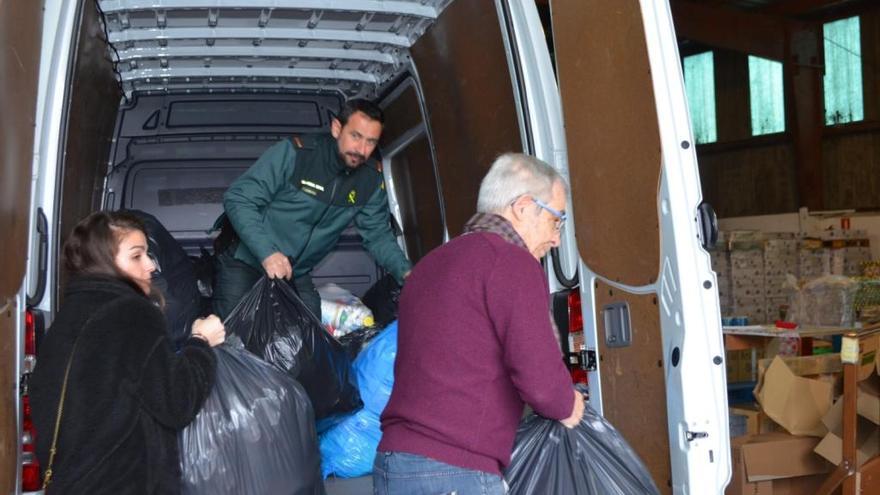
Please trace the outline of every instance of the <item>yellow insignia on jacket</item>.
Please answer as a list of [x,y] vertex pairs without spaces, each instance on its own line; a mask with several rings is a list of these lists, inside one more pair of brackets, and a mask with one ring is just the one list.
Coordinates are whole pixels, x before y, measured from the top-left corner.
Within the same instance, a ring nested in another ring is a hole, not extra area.
[[347,199],[348,197],[348,202],[353,205],[356,201],[356,190],[351,190],[348,194]]

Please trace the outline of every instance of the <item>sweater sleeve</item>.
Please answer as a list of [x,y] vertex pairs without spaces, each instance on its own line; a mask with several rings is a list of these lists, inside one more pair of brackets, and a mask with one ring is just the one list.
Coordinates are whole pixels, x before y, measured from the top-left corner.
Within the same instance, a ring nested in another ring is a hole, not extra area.
[[240,239],[261,261],[279,249],[277,240],[264,228],[262,218],[264,209],[292,175],[295,155],[295,151],[289,140],[282,140],[267,149],[251,167],[229,187],[224,195],[224,208],[228,217]]
[[379,264],[389,271],[397,279],[398,283],[403,283],[403,275],[411,269],[411,265],[398,244],[390,227],[390,214],[388,206],[387,195],[383,187],[378,187],[367,203],[354,218],[354,222],[363,239],[364,247],[369,251]]
[[503,346],[503,359],[509,375],[521,398],[539,414],[548,418],[559,420],[570,416],[574,406],[574,397],[571,381],[562,359],[561,351],[553,333],[550,317],[547,285],[539,266],[529,254],[523,252],[522,256],[505,254],[499,256],[490,276],[487,291],[487,302],[490,315]]
[[179,355],[174,352],[165,335],[155,341],[144,363],[137,389],[142,406],[157,422],[173,429],[182,429],[194,419],[212,390],[216,373],[216,356],[210,346],[205,342],[197,338],[189,338],[184,344]]

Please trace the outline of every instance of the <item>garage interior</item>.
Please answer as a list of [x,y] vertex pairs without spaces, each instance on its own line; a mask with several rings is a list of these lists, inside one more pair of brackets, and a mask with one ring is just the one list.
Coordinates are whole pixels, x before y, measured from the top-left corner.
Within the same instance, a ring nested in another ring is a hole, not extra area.
[[[726,349],[733,478],[725,493],[877,493],[880,474],[880,424],[878,337],[880,227],[880,2],[853,0],[671,0],[704,198],[718,216],[719,239],[711,254],[718,287]],[[858,359],[840,353],[847,340],[855,345]]]

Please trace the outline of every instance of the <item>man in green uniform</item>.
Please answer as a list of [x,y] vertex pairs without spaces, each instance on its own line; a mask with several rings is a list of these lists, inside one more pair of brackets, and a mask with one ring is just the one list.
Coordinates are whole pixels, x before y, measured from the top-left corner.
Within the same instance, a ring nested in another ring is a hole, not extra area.
[[263,273],[272,278],[292,279],[297,292],[309,308],[320,318],[320,299],[309,273],[335,247],[342,232],[353,221],[368,252],[401,283],[412,267],[398,245],[390,226],[390,216],[381,165],[370,157],[378,143],[384,123],[383,113],[376,105],[366,100],[355,99],[346,102],[338,117],[332,120],[330,134],[282,140],[265,151],[252,167],[232,184],[224,195],[224,208],[228,221],[221,236],[230,242],[219,242],[213,300],[215,313],[225,318]]

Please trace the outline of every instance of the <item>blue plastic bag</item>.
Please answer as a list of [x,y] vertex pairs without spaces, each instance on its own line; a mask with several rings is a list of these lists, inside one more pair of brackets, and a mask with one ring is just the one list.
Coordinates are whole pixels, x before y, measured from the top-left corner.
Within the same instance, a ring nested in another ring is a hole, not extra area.
[[381,436],[379,417],[389,399],[394,380],[393,370],[397,349],[397,323],[396,320],[371,341],[358,356],[353,365],[364,406],[360,411],[347,417],[321,435],[319,439],[319,446],[322,458],[322,474],[325,478],[331,474],[344,478],[363,476],[371,472],[374,458]]
[[374,413],[378,416],[383,411],[389,400],[394,381],[394,363],[397,352],[397,339],[398,331],[397,320],[390,324],[377,336],[367,343],[353,363],[353,367],[365,409]]
[[371,411],[363,409],[348,417],[339,424],[329,430],[319,438],[319,448],[322,459],[321,467],[323,478],[327,478],[331,474],[341,478],[352,478],[366,475],[372,472],[373,463],[381,435],[379,415]]

